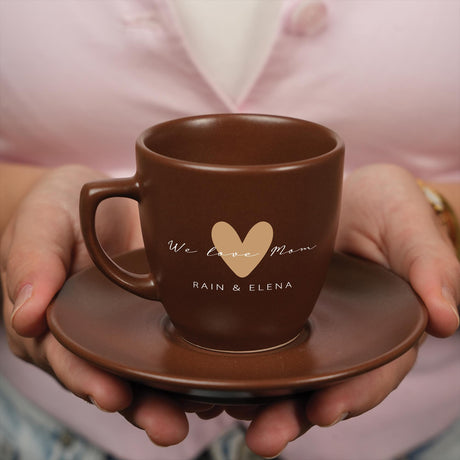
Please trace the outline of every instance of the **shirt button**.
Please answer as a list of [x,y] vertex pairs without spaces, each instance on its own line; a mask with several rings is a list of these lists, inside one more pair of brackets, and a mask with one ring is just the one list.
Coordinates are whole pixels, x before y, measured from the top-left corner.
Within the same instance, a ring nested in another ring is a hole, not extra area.
[[157,24],[157,19],[155,13],[151,12],[146,13],[141,15],[131,16],[125,17],[124,21],[127,26],[140,28],[156,26]]
[[295,35],[313,36],[321,32],[326,27],[327,19],[327,8],[324,2],[320,0],[297,0],[292,6],[287,18],[286,27],[288,32]]

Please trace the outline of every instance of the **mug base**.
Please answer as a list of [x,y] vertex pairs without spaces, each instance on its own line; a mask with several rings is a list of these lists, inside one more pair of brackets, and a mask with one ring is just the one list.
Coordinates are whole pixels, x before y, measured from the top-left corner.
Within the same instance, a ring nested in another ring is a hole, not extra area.
[[300,340],[303,341],[307,340],[310,334],[310,327],[308,321],[298,334],[286,341],[276,345],[268,347],[259,348],[244,350],[239,350],[215,348],[201,345],[187,339],[177,331],[167,315],[164,318],[163,326],[167,335],[181,341],[182,341],[193,347],[203,350],[216,353],[239,354],[250,354],[267,352],[280,349]]
[[299,337],[301,332],[294,337],[286,342],[281,344],[266,348],[246,350],[219,349],[201,346],[190,341],[182,337],[184,341],[191,345],[208,351],[222,353],[243,354],[254,353],[258,353],[270,351],[285,347],[286,346],[293,342]]

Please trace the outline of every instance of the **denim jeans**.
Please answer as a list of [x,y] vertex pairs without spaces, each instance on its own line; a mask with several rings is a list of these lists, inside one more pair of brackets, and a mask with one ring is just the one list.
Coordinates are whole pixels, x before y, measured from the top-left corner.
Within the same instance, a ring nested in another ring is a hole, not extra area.
[[[69,431],[59,422],[31,404],[16,392],[0,374],[0,460],[116,460],[76,434]],[[460,460],[460,419],[439,436],[427,442],[411,452],[392,460]],[[236,426],[213,443],[195,460],[256,460],[261,458],[251,453],[245,444],[244,439],[245,431],[243,426]],[[292,460],[311,460],[305,452],[305,458]],[[352,459],[336,459],[340,460],[354,460]]]
[[428,441],[412,451],[398,458],[397,460],[460,460],[460,419],[459,419],[439,435],[433,439]]
[[69,431],[59,422],[31,404],[23,398],[0,376],[0,460],[109,460],[110,456],[101,451],[82,438]]
[[[0,375],[0,460],[117,460],[112,456],[108,455],[81,437],[65,428],[59,421],[53,418],[26,400]],[[200,455],[197,460],[257,460],[262,458],[249,451],[244,442],[244,428],[237,425],[235,429],[225,434]]]

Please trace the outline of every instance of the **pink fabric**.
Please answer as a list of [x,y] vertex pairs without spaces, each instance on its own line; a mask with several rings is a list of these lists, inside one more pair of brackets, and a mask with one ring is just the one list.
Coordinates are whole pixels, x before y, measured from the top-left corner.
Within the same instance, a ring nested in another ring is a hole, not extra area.
[[421,177],[445,180],[459,178],[460,160],[460,107],[458,26],[459,2],[413,1],[371,2],[365,0],[326,2],[328,13],[324,27],[316,35],[291,33],[289,23],[293,8],[285,8],[284,29],[280,30],[270,55],[258,78],[239,102],[233,102],[208,80],[185,47],[178,23],[167,3],[159,0],[65,1],[18,2],[5,0],[0,3],[1,20],[0,61],[1,106],[0,119],[0,153],[4,159],[50,165],[78,161],[117,173],[134,168],[133,143],[138,133],[147,126],[166,119],[193,114],[234,111],[270,113],[297,116],[326,124],[343,135],[347,148],[346,168],[350,170],[364,164],[385,161],[400,163]]
[[[192,51],[186,46],[176,19],[165,0],[64,1],[45,0],[32,2],[0,1],[0,159],[53,166],[77,161],[119,176],[134,171],[133,142],[140,131],[152,124],[180,116],[220,112],[257,112],[295,116],[323,123],[338,131],[346,142],[346,168],[348,172],[362,165],[385,161],[400,164],[424,179],[460,180],[460,46],[459,41],[460,3],[429,0],[373,2],[364,0],[326,1],[326,17],[320,15],[322,26],[315,28],[308,13],[299,13],[299,1],[286,1],[283,19],[271,52],[257,79],[239,101],[234,101],[217,88],[196,64]],[[382,405],[365,415],[328,429],[314,429],[287,448],[286,459],[301,460],[307,451],[314,460],[345,458],[379,460],[395,455],[437,433],[460,414],[460,374],[459,335],[443,341],[431,339],[422,347],[419,363],[406,380]],[[9,355],[4,339],[0,345],[0,372],[8,377],[26,396],[98,444],[127,459],[183,460],[190,457],[232,422],[226,417],[203,423],[192,417],[192,435],[185,444],[166,449],[156,448],[118,416],[101,413],[66,392],[43,373]]]

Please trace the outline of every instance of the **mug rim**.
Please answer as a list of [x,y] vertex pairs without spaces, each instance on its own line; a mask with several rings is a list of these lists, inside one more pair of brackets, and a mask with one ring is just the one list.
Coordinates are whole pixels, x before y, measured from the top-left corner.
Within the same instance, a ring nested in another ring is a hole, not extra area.
[[[300,118],[276,115],[255,113],[217,113],[215,114],[210,114],[190,116],[173,119],[153,125],[143,131],[136,140],[136,152],[146,154],[155,157],[157,161],[168,165],[202,170],[251,172],[265,170],[283,170],[295,168],[302,166],[317,164],[344,151],[344,143],[341,137],[333,130],[321,124]],[[335,146],[331,149],[325,152],[315,156],[298,160],[273,163],[245,164],[235,164],[215,163],[186,160],[163,154],[151,149],[146,145],[145,141],[152,133],[156,129],[173,124],[198,120],[215,119],[220,118],[240,118],[280,120],[305,124],[318,128],[336,142]]]

